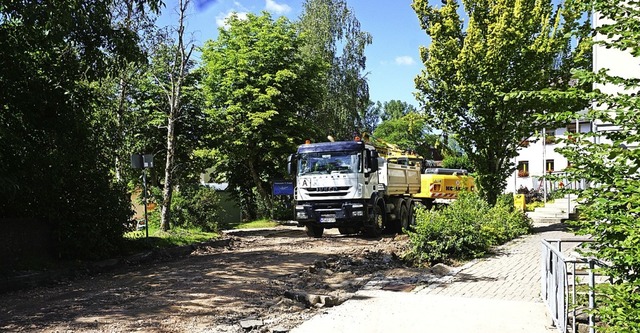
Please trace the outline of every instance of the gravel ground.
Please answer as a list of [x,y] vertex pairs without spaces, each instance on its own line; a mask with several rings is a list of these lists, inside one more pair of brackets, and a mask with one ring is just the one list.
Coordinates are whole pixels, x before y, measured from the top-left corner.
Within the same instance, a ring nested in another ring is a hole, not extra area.
[[396,281],[413,281],[406,284],[400,283],[393,287],[398,290],[409,289],[423,272],[406,266],[397,258],[406,248],[408,240],[406,235],[387,236],[377,239],[367,239],[360,236],[342,236],[332,229],[325,232],[325,236],[319,239],[307,238],[302,228],[284,226],[271,229],[240,231],[225,235],[229,240],[226,247],[200,247],[190,254],[171,259],[160,259],[136,265],[121,265],[105,273],[88,275],[51,286],[0,294],[0,331],[5,332],[241,332],[287,332],[326,307],[337,305],[348,299],[368,282],[386,277]]

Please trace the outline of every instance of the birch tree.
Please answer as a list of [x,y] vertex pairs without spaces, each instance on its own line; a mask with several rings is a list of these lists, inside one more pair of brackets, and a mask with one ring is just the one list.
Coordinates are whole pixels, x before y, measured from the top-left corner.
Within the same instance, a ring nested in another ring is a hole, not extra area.
[[365,72],[366,66],[365,47],[372,43],[372,36],[367,32],[361,30],[361,26],[352,9],[348,8],[346,0],[307,0],[303,5],[303,13],[300,19],[301,32],[305,35],[306,41],[301,50],[306,57],[315,62],[328,64],[324,77],[325,81],[321,83],[323,94],[322,102],[305,115],[318,124],[323,124],[322,128],[318,127],[318,138],[325,138],[329,134],[339,139],[350,139],[362,121],[359,117],[369,105],[369,90]]
[[194,47],[194,45],[185,41],[185,28],[186,12],[191,0],[180,0],[178,6],[178,25],[176,33],[176,43],[177,45],[174,56],[169,65],[168,84],[160,78],[156,79],[163,89],[167,99],[169,107],[167,116],[166,153],[166,158],[164,168],[164,181],[161,208],[161,226],[162,230],[166,231],[170,229],[171,212],[171,204],[174,187],[174,179],[175,155],[177,143],[175,131],[177,122],[179,122],[182,111],[182,107],[183,83],[188,72],[187,69]]

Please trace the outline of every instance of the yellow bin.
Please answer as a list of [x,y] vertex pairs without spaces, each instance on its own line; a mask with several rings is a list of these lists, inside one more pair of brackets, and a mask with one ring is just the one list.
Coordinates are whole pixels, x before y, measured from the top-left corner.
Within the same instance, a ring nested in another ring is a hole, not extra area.
[[525,196],[524,194],[514,194],[514,203],[515,207],[522,210],[523,211],[525,211],[526,207]]

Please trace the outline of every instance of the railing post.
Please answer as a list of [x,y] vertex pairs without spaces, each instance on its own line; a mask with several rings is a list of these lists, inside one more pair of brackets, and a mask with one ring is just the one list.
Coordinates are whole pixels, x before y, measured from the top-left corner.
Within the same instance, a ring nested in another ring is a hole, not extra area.
[[589,333],[595,333],[595,320],[593,311],[595,310],[595,276],[594,271],[595,267],[594,262],[591,258],[589,261],[589,307],[590,311],[589,316]]
[[576,287],[577,289],[576,269],[576,263],[574,262],[572,263],[571,264],[571,275],[573,275],[573,289],[571,293],[571,305],[573,308],[572,312],[573,316],[571,325],[572,331],[570,332],[577,332],[576,329],[576,315],[577,311],[576,306],[576,298],[578,298]]

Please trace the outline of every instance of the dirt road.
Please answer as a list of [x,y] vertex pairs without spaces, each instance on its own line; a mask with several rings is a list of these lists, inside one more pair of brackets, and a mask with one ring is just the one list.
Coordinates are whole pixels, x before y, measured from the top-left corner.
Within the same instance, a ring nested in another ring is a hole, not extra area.
[[224,247],[202,247],[190,254],[176,259],[155,261],[141,265],[123,266],[106,273],[85,277],[51,287],[43,287],[0,295],[0,331],[7,332],[245,332],[286,332],[309,318],[323,307],[341,303],[370,280],[384,274],[411,275],[417,271],[405,267],[395,256],[403,251],[407,243],[406,235],[386,236],[380,239],[368,239],[358,236],[343,236],[332,230],[327,230],[324,237],[319,239],[306,238],[303,228],[279,227],[270,230],[244,231],[228,234],[229,245]]

